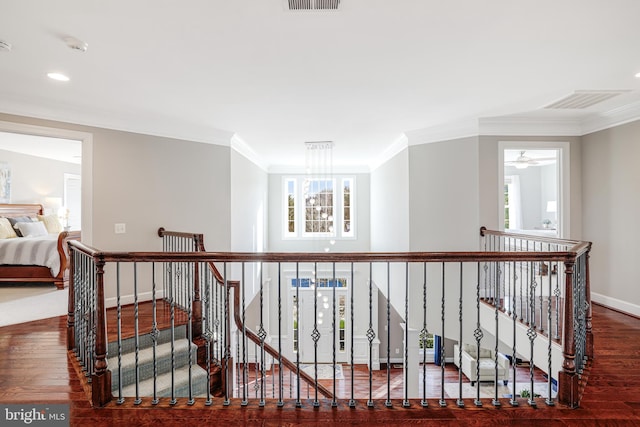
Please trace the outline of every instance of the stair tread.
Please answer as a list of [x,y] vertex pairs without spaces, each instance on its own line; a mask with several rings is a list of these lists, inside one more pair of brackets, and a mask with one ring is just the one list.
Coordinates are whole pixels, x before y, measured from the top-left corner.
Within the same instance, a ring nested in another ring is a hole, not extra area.
[[[194,397],[202,397],[206,396],[207,378],[207,372],[198,365],[192,365],[192,385]],[[174,387],[176,390],[176,397],[184,397],[188,396],[189,366],[184,366],[175,370],[174,383]],[[171,396],[171,371],[157,376],[156,387],[156,392],[159,397]],[[139,396],[153,396],[153,377],[139,382]],[[123,387],[122,394],[123,397],[132,397],[136,396],[136,392],[135,383],[127,386]],[[118,391],[116,388],[113,392],[115,397],[118,397]],[[178,389],[184,389],[183,393]]]
[[[153,363],[153,346],[139,349],[138,356],[138,365],[142,365],[146,363]],[[195,344],[191,343],[186,339],[181,339],[174,342],[174,354],[178,354],[182,352],[186,352],[188,348],[193,349],[197,347]],[[171,342],[160,344],[156,345],[156,357],[157,359],[166,354],[170,354],[171,350]],[[135,365],[135,351],[124,353],[122,355],[121,361],[123,368],[126,366]],[[107,358],[109,367],[113,366],[117,370],[118,364],[118,355]]]

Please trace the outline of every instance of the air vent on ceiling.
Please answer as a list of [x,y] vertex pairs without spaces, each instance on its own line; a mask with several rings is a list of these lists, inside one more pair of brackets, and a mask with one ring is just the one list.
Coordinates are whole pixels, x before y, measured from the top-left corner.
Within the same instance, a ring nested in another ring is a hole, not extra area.
[[584,109],[629,91],[625,90],[585,90],[583,91],[577,91],[570,95],[551,104],[544,107],[546,109]]
[[287,4],[288,10],[296,11],[319,10],[337,10],[340,4],[340,0],[287,0]]

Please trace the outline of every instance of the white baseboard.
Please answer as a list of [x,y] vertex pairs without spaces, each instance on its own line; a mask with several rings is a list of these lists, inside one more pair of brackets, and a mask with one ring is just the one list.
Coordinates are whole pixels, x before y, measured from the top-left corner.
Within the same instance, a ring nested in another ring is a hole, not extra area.
[[591,297],[592,301],[619,311],[640,317],[640,306],[608,296],[592,292]]

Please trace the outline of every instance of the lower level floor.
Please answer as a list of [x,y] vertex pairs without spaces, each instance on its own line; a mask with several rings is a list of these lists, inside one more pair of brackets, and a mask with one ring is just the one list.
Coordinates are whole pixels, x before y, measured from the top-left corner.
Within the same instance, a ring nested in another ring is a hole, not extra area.
[[[438,399],[428,399],[429,407],[423,408],[419,400],[411,400],[408,409],[402,406],[401,393],[390,392],[390,407],[384,406],[388,391],[379,389],[372,408],[368,407],[366,399],[356,398],[355,407],[349,407],[349,396],[337,389],[337,407],[323,400],[319,408],[313,408],[314,391],[300,388],[303,408],[297,408],[294,400],[286,399],[283,407],[278,407],[274,398],[266,396],[264,408],[253,402],[243,408],[239,399],[232,399],[227,406],[222,398],[214,398],[212,405],[207,406],[205,399],[198,399],[190,406],[185,398],[172,405],[165,401],[155,406],[147,398],[136,406],[131,399],[120,405],[111,402],[104,408],[93,409],[80,379],[66,349],[66,317],[59,317],[0,328],[0,404],[50,403],[70,405],[71,426],[102,426],[125,425],[130,426],[160,424],[164,426],[178,425],[182,426],[221,423],[225,425],[334,425],[338,424],[367,425],[479,425],[640,425],[640,320],[600,306],[593,306],[593,328],[595,340],[595,360],[588,374],[588,383],[579,409],[571,409],[558,405],[550,407],[540,403],[534,410],[523,399],[518,407],[510,405],[508,398],[500,397],[501,406],[497,409],[488,398],[482,398],[483,406],[478,409],[471,398],[464,398],[465,408],[458,408],[455,399],[446,400],[446,406],[440,406]],[[354,367],[354,382],[368,381],[368,370]],[[451,364],[446,367],[445,380],[451,379],[457,388],[457,369]],[[351,382],[351,367],[342,366],[344,385]],[[384,369],[375,374],[385,376],[388,372]],[[393,366],[389,375],[398,375]],[[432,365],[428,369],[440,369]]]

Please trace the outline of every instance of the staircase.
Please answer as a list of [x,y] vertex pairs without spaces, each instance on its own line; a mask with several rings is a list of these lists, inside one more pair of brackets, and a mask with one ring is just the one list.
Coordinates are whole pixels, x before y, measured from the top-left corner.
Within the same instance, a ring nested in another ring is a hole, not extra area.
[[[157,397],[190,397],[189,390],[189,370],[191,370],[191,377],[192,397],[206,397],[208,380],[206,370],[197,365],[197,346],[186,338],[186,325],[174,328],[173,353],[175,368],[173,376],[173,394],[172,390],[172,356],[171,329],[166,329],[159,331],[156,345],[155,364],[157,375],[155,387]],[[108,346],[108,355],[115,355],[107,358],[108,366],[112,373],[112,393],[114,397],[119,397],[120,377],[122,381],[122,397],[136,397],[136,347],[135,338],[122,339],[121,376],[119,376],[118,353],[118,341],[110,342]],[[138,337],[138,397],[149,397],[154,396],[154,353],[152,335],[149,333]],[[191,367],[188,365],[191,359]]]

